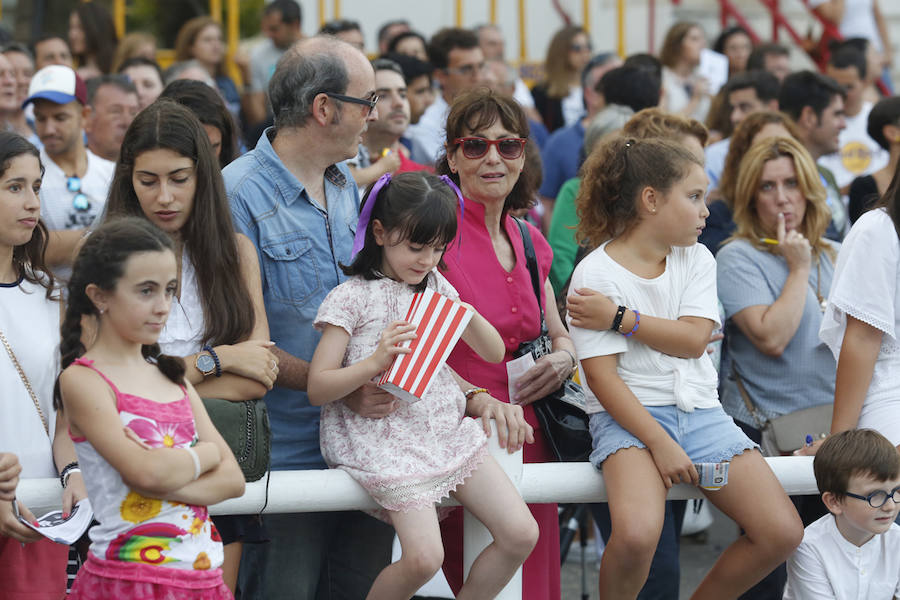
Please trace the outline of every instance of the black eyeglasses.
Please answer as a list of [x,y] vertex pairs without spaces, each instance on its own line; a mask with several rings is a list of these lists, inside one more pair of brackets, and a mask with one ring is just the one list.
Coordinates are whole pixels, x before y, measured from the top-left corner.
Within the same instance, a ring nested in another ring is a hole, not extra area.
[[379,99],[379,95],[373,94],[366,98],[360,98],[329,92],[322,92],[327,95],[327,96],[340,101],[363,105],[368,107],[367,115],[371,113],[374,110]]
[[73,193],[73,208],[79,212],[84,212],[90,209],[91,204],[87,196],[81,192],[82,182],[79,176],[69,176],[66,182],[67,190]]
[[527,141],[525,138],[511,137],[492,140],[481,137],[464,137],[455,139],[454,143],[461,145],[463,154],[466,158],[473,159],[481,158],[487,154],[491,146],[496,146],[498,153],[502,158],[512,160],[517,159],[522,156]]
[[846,496],[866,501],[872,508],[880,508],[886,503],[889,498],[892,499],[895,504],[900,504],[900,486],[896,487],[889,493],[883,490],[877,490],[865,496],[860,495],[848,492],[845,493]]

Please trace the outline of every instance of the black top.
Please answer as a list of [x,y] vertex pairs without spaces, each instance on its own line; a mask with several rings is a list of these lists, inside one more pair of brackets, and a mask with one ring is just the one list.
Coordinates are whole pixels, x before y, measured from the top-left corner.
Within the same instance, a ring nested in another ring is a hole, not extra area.
[[879,194],[876,181],[872,175],[866,175],[855,178],[851,183],[848,194],[849,196],[849,202],[848,211],[851,224],[855,222],[860,216],[874,205],[879,198]]
[[555,130],[565,125],[562,109],[562,99],[556,98],[552,98],[548,95],[546,84],[538,84],[532,88],[531,92],[534,100],[536,110],[538,111],[548,132],[552,133]]

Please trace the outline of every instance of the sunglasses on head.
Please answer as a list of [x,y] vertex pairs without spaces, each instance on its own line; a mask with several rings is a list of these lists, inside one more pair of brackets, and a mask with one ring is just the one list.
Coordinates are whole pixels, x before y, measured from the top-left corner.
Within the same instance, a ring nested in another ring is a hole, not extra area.
[[487,154],[491,146],[496,146],[498,153],[502,158],[511,160],[520,158],[524,151],[525,146],[527,139],[516,137],[503,138],[492,140],[481,137],[464,137],[455,139],[454,143],[459,144],[465,157],[471,159],[481,158]]
[[67,190],[73,193],[73,207],[76,211],[81,212],[89,210],[91,206],[91,204],[87,196],[81,192],[82,183],[80,178],[76,176],[67,177]]

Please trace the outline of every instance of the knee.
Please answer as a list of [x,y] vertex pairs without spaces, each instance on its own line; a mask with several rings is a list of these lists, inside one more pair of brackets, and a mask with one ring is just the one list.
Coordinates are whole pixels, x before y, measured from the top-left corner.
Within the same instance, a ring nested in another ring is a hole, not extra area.
[[509,524],[498,536],[495,541],[506,553],[523,562],[530,554],[537,543],[540,531],[537,523],[529,511],[525,511],[522,516]]
[[416,581],[421,581],[423,584],[428,581],[436,574],[443,564],[444,556],[442,545],[438,544],[436,546],[415,548],[410,552],[404,552],[400,561],[403,565],[405,570],[410,578]]
[[624,526],[612,527],[608,547],[614,549],[622,556],[627,556],[629,562],[633,563],[635,567],[642,567],[649,568],[659,542],[660,531],[651,528],[641,527],[637,524],[629,524]]
[[775,519],[763,530],[754,532],[753,541],[764,551],[780,562],[788,558],[801,543],[804,532],[803,524],[795,510],[784,510],[785,514]]

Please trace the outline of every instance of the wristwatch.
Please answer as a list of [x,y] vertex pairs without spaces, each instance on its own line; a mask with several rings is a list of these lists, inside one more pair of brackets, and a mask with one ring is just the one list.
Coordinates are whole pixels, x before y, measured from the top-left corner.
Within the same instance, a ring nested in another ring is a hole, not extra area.
[[216,363],[210,353],[206,352],[198,353],[195,363],[196,368],[206,377],[215,373],[216,369]]

